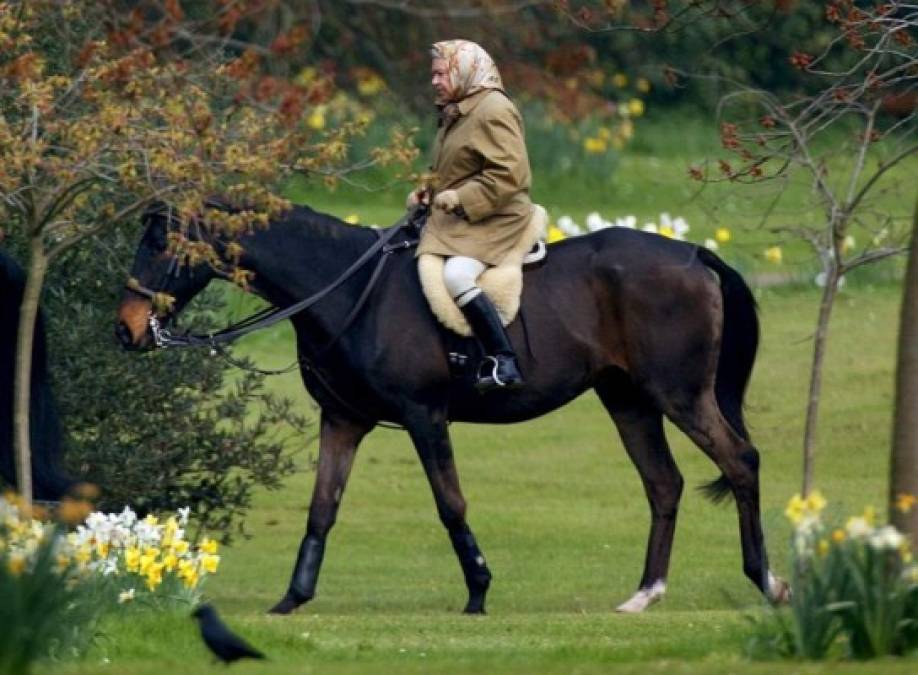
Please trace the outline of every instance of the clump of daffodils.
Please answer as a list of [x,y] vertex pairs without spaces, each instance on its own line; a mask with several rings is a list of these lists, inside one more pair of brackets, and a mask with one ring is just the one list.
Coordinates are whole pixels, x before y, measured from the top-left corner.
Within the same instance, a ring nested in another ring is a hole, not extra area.
[[53,538],[54,528],[50,525],[25,515],[18,500],[11,493],[0,496],[0,562],[12,576],[17,577],[28,572],[34,565],[39,549]]
[[66,538],[66,543],[60,550],[60,565],[74,565],[82,574],[97,574],[112,579],[118,590],[118,602],[124,604],[143,597],[147,599],[178,599],[194,602],[198,597],[200,584],[206,576],[216,573],[220,561],[217,542],[205,537],[195,546],[185,538],[190,509],[179,509],[178,513],[163,519],[151,514],[140,520],[130,508],[126,508],[119,514],[94,512]]
[[[758,637],[750,643],[767,652],[779,651],[784,656],[814,659],[844,654],[858,659],[911,653],[918,648],[918,570],[907,538],[892,525],[879,523],[874,509],[868,506],[862,513],[840,520],[826,516],[827,500],[817,491],[805,497],[795,495],[788,503],[784,513],[792,524],[793,592],[787,614],[776,621],[764,620]],[[901,495],[896,501],[895,507],[907,512],[916,505],[915,495]]]
[[549,229],[549,242],[557,241],[569,237],[577,236],[589,232],[594,232],[613,227],[619,227],[629,229],[640,229],[646,232],[657,234],[673,239],[684,240],[690,228],[686,220],[680,216],[673,217],[667,212],[661,213],[657,221],[649,221],[638,227],[638,219],[632,215],[617,217],[612,220],[607,220],[598,212],[591,212],[586,217],[585,226],[581,226],[569,216],[563,214]]

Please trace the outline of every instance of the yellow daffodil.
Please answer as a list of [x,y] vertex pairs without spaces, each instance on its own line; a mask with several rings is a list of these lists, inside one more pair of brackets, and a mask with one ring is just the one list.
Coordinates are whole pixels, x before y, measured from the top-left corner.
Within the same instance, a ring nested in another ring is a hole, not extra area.
[[162,562],[166,571],[172,571],[177,568],[178,563],[178,558],[174,553],[170,552],[163,556]]
[[323,129],[326,124],[325,113],[323,107],[319,106],[314,109],[307,118],[307,125],[312,129],[318,131]]
[[845,541],[847,537],[845,530],[838,528],[833,531],[832,536],[832,540],[836,543],[840,543]]
[[786,517],[795,525],[799,524],[803,519],[805,512],[805,500],[796,493],[789,501],[785,510]]
[[86,565],[92,558],[92,551],[88,545],[83,545],[76,550],[73,556],[74,561],[82,567]]
[[722,227],[715,230],[715,239],[718,243],[723,244],[728,243],[732,238],[732,233],[728,228]]
[[99,559],[104,559],[108,557],[110,549],[110,544],[106,542],[98,542],[96,545],[96,554]]
[[805,499],[805,506],[807,510],[816,514],[820,513],[828,503],[819,490],[815,490]]
[[643,78],[638,78],[636,82],[636,87],[639,92],[644,93],[648,93],[651,88],[651,84],[647,79]]
[[140,557],[139,569],[142,574],[146,574],[150,568],[155,562],[159,556],[159,550],[155,548],[147,548]]
[[908,513],[915,505],[918,500],[915,495],[902,493],[895,498],[895,508],[902,513]]
[[668,238],[675,238],[675,232],[671,226],[663,225],[658,228],[658,234]]
[[148,514],[142,521],[151,527],[155,527],[159,522],[157,517],[152,514]]
[[601,154],[607,150],[607,143],[604,139],[597,137],[586,137],[583,142],[583,146],[585,151],[590,154]]
[[206,537],[201,540],[201,541],[197,549],[201,552],[209,554],[216,554],[218,549],[218,545],[216,541],[215,541]]
[[189,549],[189,544],[186,540],[182,539],[180,540],[176,540],[172,542],[171,547],[172,552],[179,556],[181,556],[187,553]]
[[216,573],[220,560],[220,556],[216,555],[205,554],[201,558],[201,566],[207,573],[212,574]]
[[356,214],[350,214],[344,218],[344,221],[350,224],[357,224],[359,221],[359,216]]
[[645,106],[644,102],[640,99],[633,99],[629,100],[627,105],[629,114],[634,117],[639,117],[643,115],[645,110]]
[[625,88],[628,84],[628,77],[623,73],[616,73],[612,78],[612,82],[615,87],[620,88]]
[[564,240],[566,237],[564,233],[555,225],[550,225],[548,229],[547,238],[547,242],[552,243]]
[[19,552],[14,552],[8,557],[7,566],[10,573],[14,576],[19,576],[22,574],[26,567],[27,560],[25,555]]
[[774,246],[769,248],[764,251],[764,256],[767,261],[776,264],[781,264],[783,259],[782,249],[778,246]]
[[828,554],[830,546],[829,541],[825,539],[820,539],[817,545],[817,551],[820,556],[823,557]]
[[129,572],[136,572],[140,570],[141,552],[137,547],[128,547],[124,553],[125,566]]

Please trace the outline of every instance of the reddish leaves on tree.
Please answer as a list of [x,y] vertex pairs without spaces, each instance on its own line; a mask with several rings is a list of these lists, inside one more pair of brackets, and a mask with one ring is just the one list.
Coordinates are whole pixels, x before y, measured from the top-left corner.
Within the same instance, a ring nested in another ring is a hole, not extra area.
[[774,117],[768,115],[764,115],[760,118],[759,122],[761,126],[770,129],[775,127],[777,123]]
[[805,69],[813,62],[813,56],[803,52],[795,51],[789,59],[791,65],[801,70]]

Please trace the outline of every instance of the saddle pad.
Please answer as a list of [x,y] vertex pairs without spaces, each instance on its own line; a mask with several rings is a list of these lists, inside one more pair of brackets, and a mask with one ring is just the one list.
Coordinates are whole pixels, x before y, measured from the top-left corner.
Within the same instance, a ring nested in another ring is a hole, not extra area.
[[[536,243],[545,236],[549,217],[543,206],[535,205],[529,225],[515,248],[507,254],[500,265],[488,268],[478,279],[478,284],[495,305],[504,325],[508,325],[515,317],[519,309],[522,286],[522,262]],[[433,254],[422,254],[418,260],[418,270],[423,291],[434,314],[444,326],[463,336],[471,336],[471,329],[460,310],[447,291],[443,278],[444,257]]]

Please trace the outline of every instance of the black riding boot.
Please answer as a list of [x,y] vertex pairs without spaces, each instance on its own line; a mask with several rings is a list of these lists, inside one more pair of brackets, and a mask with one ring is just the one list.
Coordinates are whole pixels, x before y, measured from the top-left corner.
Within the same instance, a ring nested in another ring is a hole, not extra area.
[[469,323],[475,336],[482,345],[487,356],[480,366],[476,388],[482,392],[501,388],[510,389],[522,386],[523,381],[514,352],[496,309],[484,293],[480,293],[460,309]]

